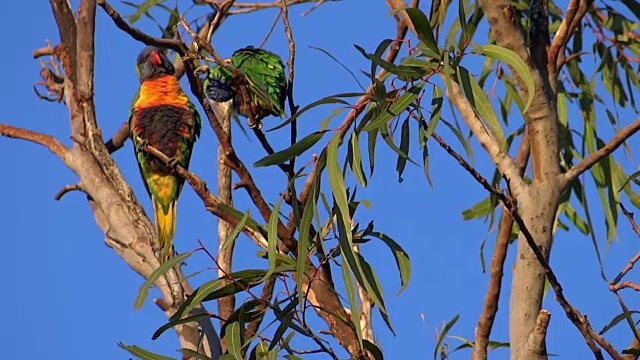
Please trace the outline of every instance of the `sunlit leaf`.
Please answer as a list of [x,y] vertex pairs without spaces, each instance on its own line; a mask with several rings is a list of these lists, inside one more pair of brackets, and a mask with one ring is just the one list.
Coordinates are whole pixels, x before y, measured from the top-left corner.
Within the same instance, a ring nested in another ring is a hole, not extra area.
[[400,274],[401,287],[397,295],[400,295],[407,287],[409,283],[411,275],[411,264],[408,253],[394,240],[387,235],[381,232],[374,232],[369,235],[376,237],[381,240],[388,246],[391,251],[395,261]]
[[499,122],[492,105],[487,95],[474,78],[466,69],[460,67],[458,73],[460,84],[464,90],[465,94],[479,114],[487,122],[490,132],[497,141],[502,149],[506,149],[506,142],[502,126]]
[[343,93],[325,97],[309,104],[305,106],[298,110],[298,112],[282,123],[266,131],[270,132],[284,127],[289,124],[296,119],[306,112],[318,106],[328,104],[337,104],[350,105],[350,103],[345,100],[341,99],[342,98],[359,97],[365,95],[364,93]]
[[398,156],[396,166],[396,170],[398,173],[398,181],[401,182],[403,181],[402,175],[405,169],[407,160],[409,152],[410,136],[409,125],[409,120],[408,118],[403,121],[401,132],[401,140],[399,149],[407,156]]
[[360,148],[360,144],[358,134],[352,131],[350,141],[350,146],[352,150],[351,168],[356,179],[357,179],[361,186],[366,187],[367,185],[367,179],[364,173],[362,162],[362,157]]
[[134,309],[140,309],[144,303],[147,296],[150,288],[156,280],[157,280],[162,276],[169,270],[190,256],[195,252],[190,250],[190,252],[184,253],[177,256],[173,257],[159,267],[150,275],[139,289],[138,294],[134,303]]
[[254,167],[259,167],[282,164],[300,155],[317,143],[323,137],[327,130],[323,131],[319,131],[311,133],[298,141],[288,148],[269,155],[261,159],[254,163]]
[[170,322],[162,326],[154,332],[152,336],[152,340],[156,340],[158,338],[167,330],[177,325],[184,324],[192,322],[197,322],[201,320],[208,319],[211,315],[207,313],[203,313],[184,318],[176,321]]
[[230,232],[224,242],[220,248],[219,252],[221,252],[227,248],[229,246],[234,243],[237,238],[241,232],[244,228],[249,218],[250,213],[248,209],[243,217],[234,228],[231,233]]
[[443,349],[442,344],[446,336],[451,329],[459,319],[459,314],[458,314],[448,322],[446,324],[442,330],[439,334],[437,343],[434,352],[434,360],[437,360],[439,350],[440,352]]
[[119,341],[118,346],[133,355],[142,360],[175,360],[175,358],[168,357],[157,354],[141,348],[137,346],[133,345],[132,346],[126,345],[120,342]]
[[621,321],[626,319],[633,314],[637,314],[640,313],[640,311],[632,311],[624,312],[623,310],[623,312],[617,315],[606,325],[600,330],[599,335],[603,335],[608,331],[618,324]]
[[474,52],[476,53],[485,55],[506,63],[516,71],[517,75],[521,77],[527,86],[527,101],[523,111],[524,113],[528,110],[534,99],[535,93],[535,85],[531,71],[527,65],[514,51],[497,45],[489,44],[482,46],[474,46]]
[[407,107],[413,103],[420,93],[426,82],[422,81],[416,85],[410,88],[386,109],[381,110],[379,115],[368,123],[363,129],[365,131],[370,131],[381,126],[381,125],[385,124],[407,109]]
[[232,355],[236,360],[243,360],[241,348],[242,347],[240,335],[241,331],[239,322],[234,322],[227,325],[224,337],[227,343],[227,347],[228,353]]
[[434,58],[439,58],[439,50],[434,35],[433,30],[425,14],[420,10],[416,8],[407,8],[406,11],[410,18],[413,24],[419,38],[425,45],[430,51],[427,55]]

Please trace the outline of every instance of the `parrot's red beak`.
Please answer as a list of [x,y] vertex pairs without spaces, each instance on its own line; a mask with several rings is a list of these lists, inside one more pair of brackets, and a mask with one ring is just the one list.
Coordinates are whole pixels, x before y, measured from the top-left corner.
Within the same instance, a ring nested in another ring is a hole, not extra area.
[[158,67],[162,64],[162,60],[159,53],[157,51],[153,51],[150,55],[151,61],[156,67]]

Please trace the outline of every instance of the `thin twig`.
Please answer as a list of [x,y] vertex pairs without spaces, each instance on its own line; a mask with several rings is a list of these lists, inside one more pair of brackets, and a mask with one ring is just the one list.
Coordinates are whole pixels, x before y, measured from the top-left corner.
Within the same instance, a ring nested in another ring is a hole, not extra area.
[[61,198],[69,192],[74,191],[82,191],[82,189],[79,184],[76,184],[72,185],[67,185],[65,186],[59,191],[55,194],[54,199],[57,201],[61,200]]
[[110,4],[105,0],[97,0],[97,4],[111,17],[115,25],[135,39],[144,43],[147,45],[171,49],[179,53],[183,51],[180,42],[174,39],[168,39],[153,37],[148,35],[137,28],[130,26]]
[[588,170],[599,161],[613,152],[640,129],[640,117],[632,123],[628,125],[617,133],[605,146],[590,154],[584,159],[564,173],[562,183],[564,189],[574,180],[583,173]]
[[270,37],[274,30],[277,24],[279,19],[282,14],[282,11],[279,11],[274,20],[271,26],[267,32],[265,36],[258,47],[259,48],[263,48],[266,43]]

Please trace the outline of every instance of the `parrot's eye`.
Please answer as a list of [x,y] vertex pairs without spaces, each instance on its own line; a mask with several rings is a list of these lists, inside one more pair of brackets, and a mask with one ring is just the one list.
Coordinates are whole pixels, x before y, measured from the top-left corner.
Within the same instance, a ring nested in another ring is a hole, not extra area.
[[162,63],[161,57],[157,51],[153,51],[150,55],[151,61],[156,67],[159,67]]

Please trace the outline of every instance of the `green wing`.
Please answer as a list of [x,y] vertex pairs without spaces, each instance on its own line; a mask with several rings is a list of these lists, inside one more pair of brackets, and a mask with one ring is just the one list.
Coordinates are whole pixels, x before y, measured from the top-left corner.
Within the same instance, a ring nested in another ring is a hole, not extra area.
[[286,98],[286,89],[287,83],[284,65],[280,57],[273,53],[266,50],[248,47],[235,51],[231,58],[231,64],[244,74],[251,88],[251,99],[260,107],[277,116],[284,116],[284,102]]

